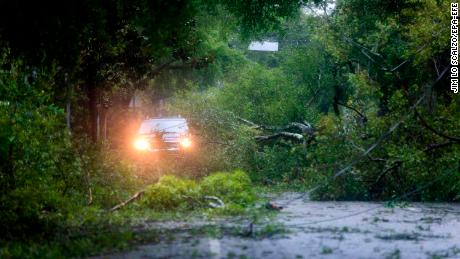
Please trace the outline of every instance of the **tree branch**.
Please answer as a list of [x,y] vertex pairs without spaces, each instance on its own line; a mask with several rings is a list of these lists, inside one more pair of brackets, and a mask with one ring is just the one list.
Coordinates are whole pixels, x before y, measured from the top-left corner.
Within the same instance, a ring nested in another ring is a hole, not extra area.
[[115,211],[123,207],[137,199],[141,197],[141,196],[145,191],[146,190],[142,190],[136,193],[128,199],[121,203],[117,205],[110,209],[110,213],[111,212]]
[[437,143],[430,144],[422,151],[427,152],[428,152],[435,149],[444,147],[449,146],[455,143],[456,142],[450,141],[445,141],[447,142]]
[[243,118],[238,117],[239,120],[255,129],[259,129],[271,131],[284,131],[295,128],[299,130],[303,133],[310,135],[314,133],[314,130],[312,126],[307,122],[302,123],[296,122],[292,122],[283,127],[267,125],[257,124],[253,122]]
[[[428,46],[432,43],[432,41],[428,41],[430,42],[427,42],[421,46],[408,58],[402,62],[398,65],[391,69],[390,68],[390,72],[394,72],[398,70],[402,67],[407,63],[413,60],[416,55],[422,51]],[[446,28],[443,28],[435,34],[431,36],[434,38],[441,34],[445,29]],[[439,73],[438,74],[439,76]]]
[[388,172],[392,171],[397,168],[401,166],[402,162],[401,160],[397,160],[390,166],[380,173],[373,184],[374,186],[378,184]]
[[420,121],[423,126],[431,131],[437,135],[446,139],[456,142],[460,142],[460,138],[459,137],[455,137],[449,136],[435,129],[426,122],[416,109],[414,109],[416,117],[418,117]]
[[365,115],[355,108],[343,103],[339,102],[336,103],[341,106],[342,106],[351,110],[357,113],[363,120],[365,122],[367,121],[367,117]]
[[[387,132],[386,132],[378,138],[376,142],[375,142],[367,149],[362,154],[357,157],[346,166],[332,176],[332,179],[335,179],[345,173],[364,158],[368,155],[388,137],[406,120],[410,117],[409,116],[405,116],[390,127]],[[416,111],[417,106],[426,98],[425,93],[409,108],[408,112],[414,110]],[[436,79],[429,87],[433,87],[438,82],[442,79],[449,67],[447,67]]]

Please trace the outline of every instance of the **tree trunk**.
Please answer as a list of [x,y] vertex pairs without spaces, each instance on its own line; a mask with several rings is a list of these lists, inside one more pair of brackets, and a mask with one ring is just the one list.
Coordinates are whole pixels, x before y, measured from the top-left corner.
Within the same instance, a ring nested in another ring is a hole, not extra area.
[[89,133],[90,137],[93,142],[97,142],[98,140],[98,116],[99,118],[98,109],[98,90],[94,84],[90,85],[89,86],[88,93],[89,107],[88,105],[89,113]]
[[107,140],[107,114],[108,110],[106,107],[102,106],[100,110],[100,122],[101,126],[100,135],[102,140],[105,141]]
[[71,130],[71,103],[70,99],[68,99],[66,105],[66,124],[68,129]]

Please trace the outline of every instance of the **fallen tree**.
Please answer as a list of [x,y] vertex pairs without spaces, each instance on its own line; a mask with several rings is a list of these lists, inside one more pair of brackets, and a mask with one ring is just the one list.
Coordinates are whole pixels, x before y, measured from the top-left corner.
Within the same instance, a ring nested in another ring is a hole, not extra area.
[[256,135],[255,139],[260,142],[264,142],[282,139],[288,140],[304,144],[310,143],[313,139],[315,135],[316,131],[310,123],[306,122],[301,123],[299,122],[292,122],[284,126],[277,126],[257,124],[253,122],[243,118],[239,118],[240,121],[254,129],[258,129],[264,131],[265,133],[270,132],[270,134]]

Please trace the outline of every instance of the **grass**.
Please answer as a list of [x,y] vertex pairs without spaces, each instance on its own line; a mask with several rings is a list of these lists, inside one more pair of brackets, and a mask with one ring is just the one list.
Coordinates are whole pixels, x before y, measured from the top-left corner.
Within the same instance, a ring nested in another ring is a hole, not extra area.
[[289,182],[277,182],[273,184],[265,185],[259,185],[255,187],[256,191],[260,191],[262,193],[281,194],[287,192],[301,192],[299,193],[305,192],[310,190],[311,188],[304,183],[299,181],[293,181]]
[[397,259],[401,258],[401,251],[399,249],[395,249],[395,250],[384,257],[387,259]]
[[329,247],[325,246],[323,246],[321,250],[321,254],[331,254],[333,253],[333,249]]
[[253,235],[257,238],[262,238],[271,237],[275,235],[289,233],[289,232],[282,224],[276,223],[271,223],[264,225],[259,229],[255,231],[255,235]]

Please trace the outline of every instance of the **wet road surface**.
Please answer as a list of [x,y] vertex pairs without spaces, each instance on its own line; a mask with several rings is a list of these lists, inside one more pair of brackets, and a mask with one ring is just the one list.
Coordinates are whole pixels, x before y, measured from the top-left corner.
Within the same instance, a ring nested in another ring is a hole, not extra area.
[[[155,244],[141,245],[127,252],[102,256],[104,258],[291,258],[454,258],[460,258],[460,204],[444,203],[410,203],[405,206],[390,208],[381,203],[371,202],[322,202],[294,199],[300,195],[296,193],[286,193],[274,198],[277,204],[289,204],[267,225],[253,225],[252,233],[273,231],[273,235],[250,235],[246,236],[226,234],[216,237],[194,234],[189,231],[177,231],[173,237]],[[161,227],[180,229],[191,226],[173,222]],[[247,226],[248,222],[240,222],[242,231]],[[196,226],[208,223],[199,221]]]

